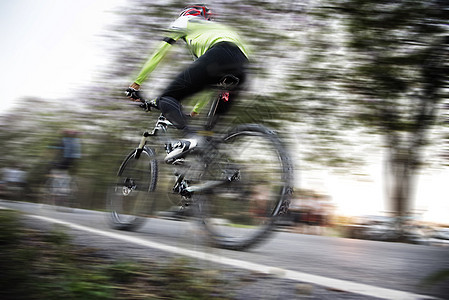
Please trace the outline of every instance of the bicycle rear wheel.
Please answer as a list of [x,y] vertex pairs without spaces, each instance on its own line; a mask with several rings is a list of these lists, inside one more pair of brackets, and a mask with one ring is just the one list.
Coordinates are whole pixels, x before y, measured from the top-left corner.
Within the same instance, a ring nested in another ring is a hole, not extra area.
[[224,176],[228,183],[215,189],[208,195],[203,195],[200,200],[203,223],[213,243],[219,247],[236,250],[242,250],[255,245],[269,236],[275,224],[276,217],[288,210],[292,188],[293,175],[288,155],[286,150],[275,133],[260,125],[241,125],[226,135],[218,147],[218,154],[212,160],[205,172],[204,177],[210,179]]
[[117,182],[108,192],[108,208],[110,212],[109,217],[111,227],[120,230],[134,230],[143,225],[145,219],[151,212],[154,201],[154,192],[156,187],[158,170],[157,162],[154,156],[154,152],[149,148],[145,147],[142,151],[136,150],[129,154],[122,164],[119,170]]

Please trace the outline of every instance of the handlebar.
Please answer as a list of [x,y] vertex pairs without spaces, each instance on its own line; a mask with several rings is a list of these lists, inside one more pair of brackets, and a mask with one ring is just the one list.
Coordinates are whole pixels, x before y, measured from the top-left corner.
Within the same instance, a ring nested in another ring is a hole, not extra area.
[[139,106],[146,111],[151,111],[153,109],[159,109],[156,103],[156,100],[154,100],[148,101],[142,98],[138,99],[143,103]]
[[146,111],[150,111],[154,108],[158,109],[158,107],[155,100],[148,101],[143,98],[139,90],[135,90],[135,89],[130,87],[125,91],[126,96],[135,100],[139,100],[142,104],[140,104],[140,107]]

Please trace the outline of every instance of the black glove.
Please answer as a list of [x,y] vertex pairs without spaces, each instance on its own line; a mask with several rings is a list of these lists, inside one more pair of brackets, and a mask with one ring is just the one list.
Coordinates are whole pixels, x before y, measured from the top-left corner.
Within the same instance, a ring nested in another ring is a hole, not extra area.
[[137,100],[141,100],[142,98],[142,97],[139,90],[133,89],[135,88],[128,87],[126,91],[125,92],[126,96],[133,99]]

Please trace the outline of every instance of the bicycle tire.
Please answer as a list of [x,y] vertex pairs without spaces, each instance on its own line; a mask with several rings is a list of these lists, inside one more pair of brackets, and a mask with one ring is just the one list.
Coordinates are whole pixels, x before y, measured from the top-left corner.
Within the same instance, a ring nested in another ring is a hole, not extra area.
[[200,195],[199,200],[202,224],[205,228],[211,242],[217,247],[234,250],[245,250],[258,244],[268,238],[275,228],[277,217],[287,212],[292,192],[293,176],[293,171],[288,152],[275,132],[261,125],[252,124],[238,126],[225,135],[216,147],[218,151],[212,159],[205,171],[204,177],[208,179],[223,175],[223,169],[229,181],[226,185],[215,189],[208,195]]
[[125,159],[121,165],[117,174],[117,182],[109,189],[107,197],[109,216],[109,223],[112,228],[120,230],[126,230],[130,231],[135,230],[142,226],[153,208],[155,195],[154,192],[156,188],[158,175],[158,166],[154,151],[150,148],[144,146],[144,149],[137,149],[131,152]]

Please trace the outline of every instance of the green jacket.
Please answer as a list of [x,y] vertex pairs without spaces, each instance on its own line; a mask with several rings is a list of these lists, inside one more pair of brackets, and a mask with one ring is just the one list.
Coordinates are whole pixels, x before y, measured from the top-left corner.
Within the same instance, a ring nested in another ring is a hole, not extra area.
[[149,75],[166,55],[173,44],[180,39],[184,40],[193,56],[197,58],[201,56],[214,45],[220,42],[231,42],[238,46],[248,58],[248,53],[238,34],[228,26],[211,21],[204,20],[200,17],[190,16],[182,16],[170,25],[170,32],[168,35],[146,62],[142,68],[135,81],[136,83],[140,85],[147,79]]

